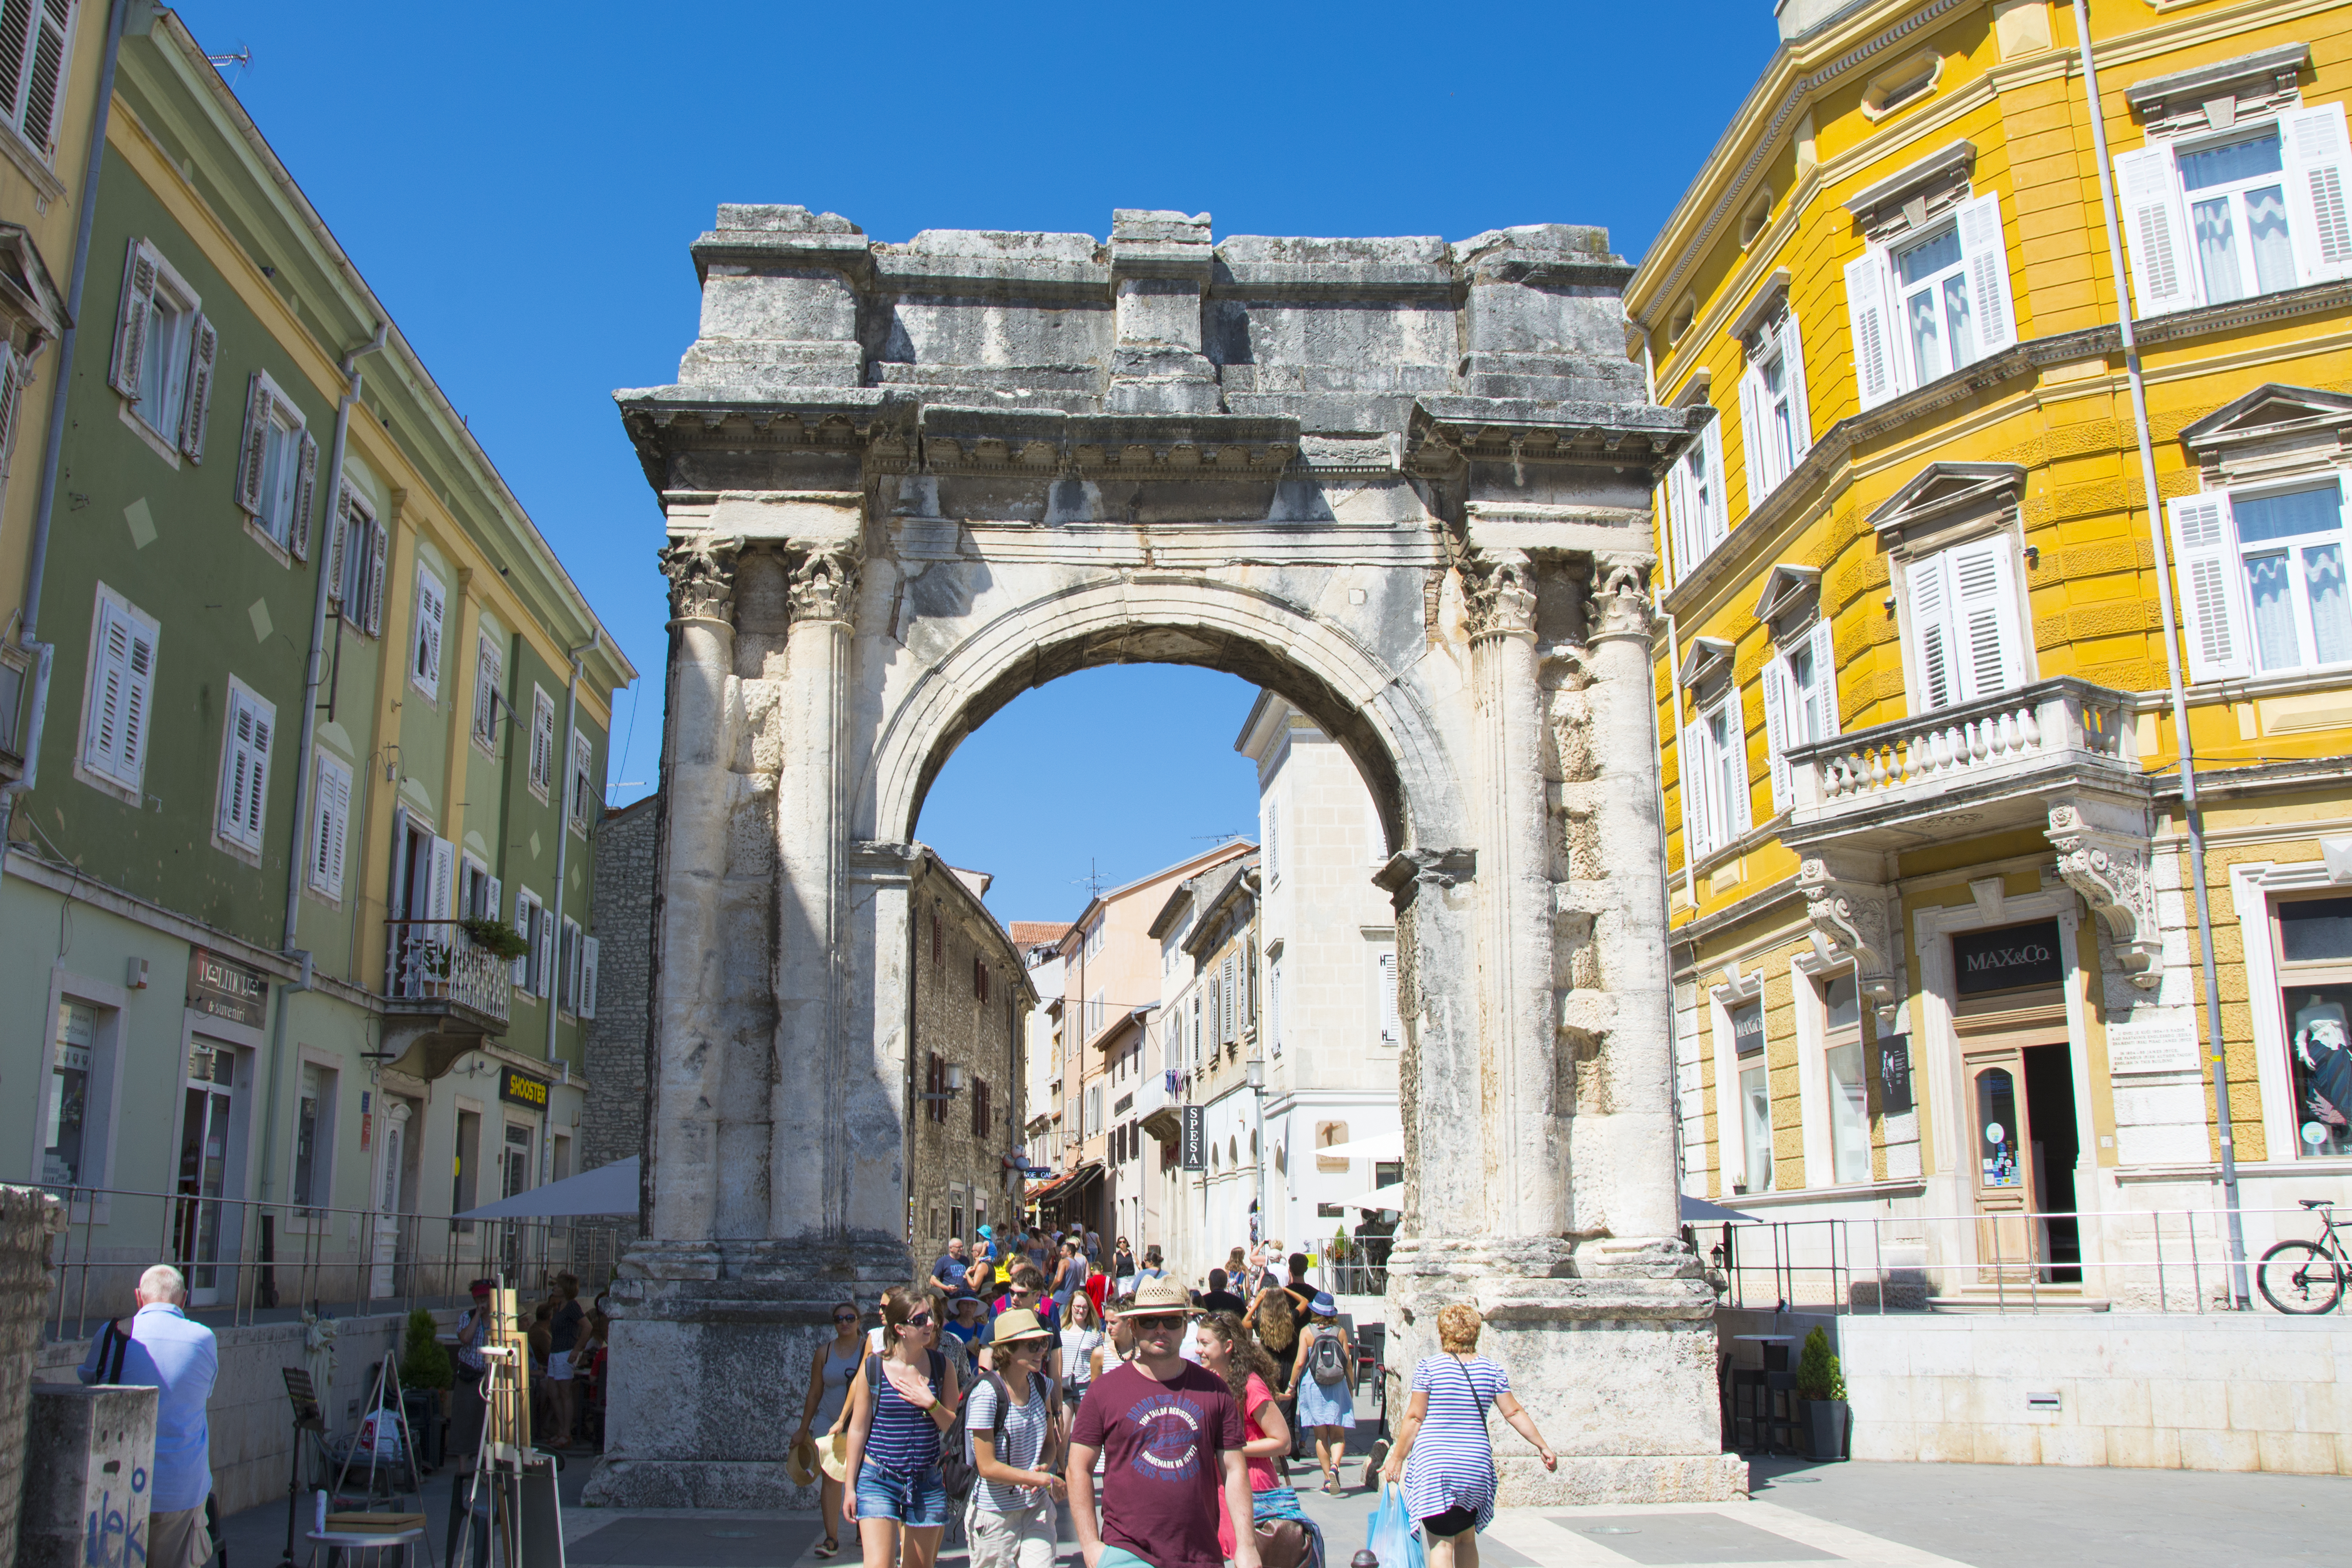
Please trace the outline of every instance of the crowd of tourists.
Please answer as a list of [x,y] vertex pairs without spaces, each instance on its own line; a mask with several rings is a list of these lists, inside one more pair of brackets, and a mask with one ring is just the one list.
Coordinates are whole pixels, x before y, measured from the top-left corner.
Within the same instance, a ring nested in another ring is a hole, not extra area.
[[[1169,1277],[1160,1252],[1081,1230],[998,1232],[982,1226],[970,1247],[955,1237],[920,1281],[885,1291],[872,1317],[848,1300],[832,1311],[833,1336],[815,1349],[793,1452],[794,1474],[820,1482],[825,1534],[814,1554],[838,1556],[845,1522],[867,1568],[931,1568],[952,1516],[962,1523],[973,1568],[1055,1568],[1059,1510],[1066,1505],[1087,1568],[1328,1568],[1324,1540],[1290,1484],[1291,1461],[1310,1458],[1326,1493],[1339,1494],[1361,1364],[1335,1299],[1311,1283],[1306,1254],[1238,1247],[1192,1292]],[[1441,1352],[1414,1367],[1396,1440],[1374,1442],[1358,1483],[1398,1485],[1426,1543],[1431,1568],[1477,1568],[1476,1535],[1491,1522],[1497,1484],[1486,1416],[1490,1407],[1531,1442],[1547,1469],[1557,1462],[1496,1361],[1476,1354],[1481,1321],[1475,1307],[1458,1302],[1437,1315]]]

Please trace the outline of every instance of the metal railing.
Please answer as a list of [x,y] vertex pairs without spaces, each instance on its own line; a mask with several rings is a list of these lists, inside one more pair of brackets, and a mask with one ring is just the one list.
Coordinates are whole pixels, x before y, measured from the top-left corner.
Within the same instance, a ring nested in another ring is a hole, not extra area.
[[513,962],[478,943],[457,920],[388,920],[387,996],[401,1000],[448,1000],[500,1021],[508,1020],[513,985]]
[[[1883,1312],[1948,1310],[2032,1312],[2094,1309],[2189,1314],[2230,1310],[2234,1291],[2226,1210],[2213,1209],[2019,1212],[1959,1215],[1885,1215],[1710,1223],[1691,1227],[1700,1256],[1711,1264],[1725,1305],[1745,1309]],[[2302,1208],[2245,1209],[2245,1217],[2279,1216],[2258,1229],[2316,1239],[2317,1223]],[[2249,1238],[2246,1286],[2267,1242]]]
[[53,1338],[84,1338],[100,1322],[131,1311],[140,1273],[159,1260],[178,1267],[189,1279],[188,1313],[217,1328],[299,1320],[303,1313],[343,1317],[466,1304],[471,1279],[497,1276],[527,1291],[541,1289],[561,1271],[577,1275],[585,1298],[604,1289],[617,1265],[617,1231],[562,1219],[454,1221],[446,1215],[370,1211],[173,1193],[49,1185],[66,1205],[68,1223],[51,1246],[53,1273],[45,1321]]
[[1908,792],[1940,793],[1957,785],[2084,756],[2128,764],[2137,761],[2130,695],[2063,677],[1824,741],[1787,748],[1795,815],[1799,819],[1831,816]]
[[1394,1238],[1388,1236],[1361,1236],[1349,1238],[1346,1256],[1334,1258],[1327,1248],[1321,1269],[1323,1288],[1337,1295],[1379,1296],[1385,1293],[1387,1268]]

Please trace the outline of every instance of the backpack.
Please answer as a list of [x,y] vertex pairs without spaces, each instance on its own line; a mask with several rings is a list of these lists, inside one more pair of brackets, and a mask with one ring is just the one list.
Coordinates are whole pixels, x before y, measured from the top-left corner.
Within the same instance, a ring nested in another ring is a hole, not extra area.
[[1270,1352],[1286,1353],[1294,1349],[1297,1342],[1297,1321],[1292,1300],[1286,1291],[1276,1289],[1263,1297],[1258,1314],[1258,1332],[1261,1342]]
[[1318,1383],[1326,1385],[1338,1384],[1346,1380],[1348,1372],[1344,1349],[1337,1330],[1317,1330],[1315,1342],[1309,1355],[1309,1369]]
[[[968,1390],[949,1428],[942,1434],[940,1464],[944,1489],[950,1499],[960,1503],[969,1497],[980,1479],[969,1426],[970,1394]],[[982,1372],[978,1377],[994,1390],[997,1399],[995,1418],[990,1429],[992,1442],[1000,1447],[1013,1401],[1009,1388],[1002,1377],[993,1372]],[[1031,1381],[1033,1393],[1045,1380],[1033,1373]]]

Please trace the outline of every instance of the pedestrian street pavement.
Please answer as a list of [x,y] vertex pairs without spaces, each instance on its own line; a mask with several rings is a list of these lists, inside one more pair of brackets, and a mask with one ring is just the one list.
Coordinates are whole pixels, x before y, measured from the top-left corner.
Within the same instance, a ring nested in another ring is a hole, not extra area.
[[[1480,1568],[1698,1568],[1851,1563],[1862,1568],[2008,1568],[2027,1558],[2067,1568],[2215,1568],[2215,1564],[2341,1563],[2345,1519],[2352,1510],[2352,1479],[2195,1471],[1756,1460],[1749,1498],[1718,1504],[1506,1508],[1480,1541]],[[828,1568],[812,1554],[824,1531],[814,1511],[712,1512],[588,1509],[578,1500],[591,1464],[583,1455],[568,1465],[562,1483],[566,1568]],[[1324,1530],[1328,1568],[1345,1568],[1364,1542],[1377,1493],[1356,1487],[1336,1498],[1319,1493],[1311,1464],[1292,1468],[1302,1502]],[[278,1561],[286,1519],[282,1503],[248,1510],[225,1522],[230,1568],[268,1568]],[[439,1568],[447,1490],[446,1474],[426,1484],[434,1550],[408,1568]],[[960,1528],[950,1527],[939,1568],[969,1568]],[[1065,1515],[1057,1568],[1080,1568]],[[829,1568],[856,1568],[855,1535],[842,1526],[843,1552]],[[1344,1472],[1350,1484],[1361,1478],[1363,1458],[1351,1456]]]

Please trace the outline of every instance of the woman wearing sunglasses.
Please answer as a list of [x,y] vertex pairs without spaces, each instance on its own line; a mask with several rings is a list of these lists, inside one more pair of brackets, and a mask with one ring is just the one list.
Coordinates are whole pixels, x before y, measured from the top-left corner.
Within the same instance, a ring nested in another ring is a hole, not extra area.
[[[820,1344],[814,1351],[803,1420],[794,1436],[793,1447],[810,1438],[813,1432],[821,1429],[830,1436],[843,1426],[851,1385],[862,1359],[859,1331],[860,1314],[854,1302],[837,1303],[832,1314],[834,1339]],[[833,1557],[840,1551],[833,1522],[841,1511],[843,1485],[825,1473],[821,1480],[821,1517],[826,1524],[826,1535],[813,1554],[821,1559]]]
[[853,1384],[844,1517],[856,1523],[866,1568],[932,1568],[950,1506],[940,1465],[940,1434],[951,1425],[961,1398],[955,1374],[944,1353],[934,1348],[937,1327],[929,1293],[895,1286],[884,1293],[881,1317],[889,1349],[866,1358],[866,1370]]

